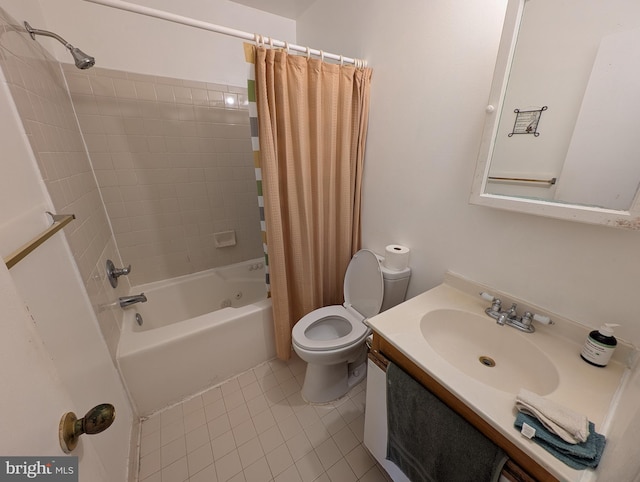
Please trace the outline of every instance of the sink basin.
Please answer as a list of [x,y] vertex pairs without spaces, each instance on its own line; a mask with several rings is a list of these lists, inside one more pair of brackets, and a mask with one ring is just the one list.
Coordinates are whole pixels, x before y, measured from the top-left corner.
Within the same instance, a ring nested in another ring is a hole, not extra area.
[[558,371],[546,354],[525,337],[534,335],[520,333],[511,327],[498,325],[490,317],[454,309],[441,309],[432,311],[422,317],[420,325],[422,336],[437,354],[457,369],[474,379],[501,391],[517,394],[522,387],[543,396],[549,394],[557,388],[559,383]]

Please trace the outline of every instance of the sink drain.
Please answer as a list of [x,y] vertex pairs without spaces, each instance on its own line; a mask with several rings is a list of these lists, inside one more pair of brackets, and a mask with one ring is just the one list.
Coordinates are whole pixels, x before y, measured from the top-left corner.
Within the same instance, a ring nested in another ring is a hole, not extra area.
[[479,359],[480,363],[488,367],[494,367],[496,366],[496,362],[491,357],[485,356],[480,356]]

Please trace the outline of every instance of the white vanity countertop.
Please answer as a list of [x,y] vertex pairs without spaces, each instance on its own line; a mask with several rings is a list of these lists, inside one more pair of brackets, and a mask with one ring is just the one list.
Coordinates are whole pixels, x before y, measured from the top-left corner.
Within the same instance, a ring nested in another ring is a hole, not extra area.
[[[621,361],[629,351],[628,347],[619,348],[615,358],[604,368],[589,365],[579,357],[582,346],[589,329],[529,305],[524,305],[525,309],[550,316],[557,324],[547,326],[536,323],[536,332],[531,334],[521,332],[511,327],[498,325],[483,312],[490,304],[475,293],[482,291],[491,291],[482,286],[448,273],[444,283],[368,320],[371,327],[448,390],[560,480],[574,481],[595,480],[593,470],[578,471],[569,467],[532,441],[525,439],[513,425],[517,411],[514,406],[516,393],[510,393],[496,389],[472,378],[456,368],[440,356],[425,339],[420,328],[420,322],[426,313],[439,309],[454,309],[480,314],[487,318],[487,329],[512,330],[534,344],[552,360],[559,374],[559,386],[545,397],[586,416],[595,424],[596,431],[606,436],[607,419],[613,415],[615,394],[622,386],[628,371]],[[499,296],[504,300],[520,302],[512,298]]]

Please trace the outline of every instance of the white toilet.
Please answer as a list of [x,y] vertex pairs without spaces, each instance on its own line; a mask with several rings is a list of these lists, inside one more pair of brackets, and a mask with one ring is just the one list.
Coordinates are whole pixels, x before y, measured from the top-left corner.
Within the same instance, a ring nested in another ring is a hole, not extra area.
[[349,263],[344,280],[344,304],[320,308],[306,315],[297,322],[292,331],[293,348],[300,358],[308,363],[301,395],[306,401],[314,403],[325,403],[336,399],[347,393],[350,388],[362,380],[366,374],[366,351],[365,340],[371,331],[365,324],[364,320],[404,301],[411,272],[409,268],[397,271],[387,269],[380,264],[384,260],[371,251],[363,249],[357,252]]

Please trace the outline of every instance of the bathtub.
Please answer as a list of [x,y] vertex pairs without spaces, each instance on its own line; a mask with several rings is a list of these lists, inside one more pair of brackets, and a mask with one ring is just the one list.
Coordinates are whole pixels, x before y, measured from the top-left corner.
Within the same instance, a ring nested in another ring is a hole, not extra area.
[[[118,365],[133,403],[139,416],[146,416],[275,357],[275,348],[271,300],[267,299],[262,260],[252,260],[229,266],[134,287],[130,294],[144,293],[149,301],[126,307],[117,356]],[[137,313],[142,320],[141,326],[136,319]]]

